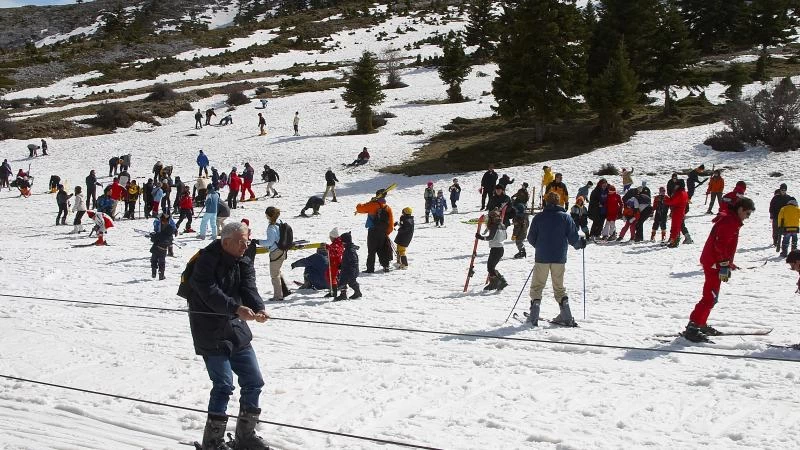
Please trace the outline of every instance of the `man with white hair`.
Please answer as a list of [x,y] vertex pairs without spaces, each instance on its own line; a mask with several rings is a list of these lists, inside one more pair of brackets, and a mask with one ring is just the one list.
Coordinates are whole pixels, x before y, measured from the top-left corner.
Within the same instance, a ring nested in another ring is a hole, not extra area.
[[252,260],[244,255],[249,243],[249,229],[245,223],[228,223],[222,230],[222,237],[200,251],[194,262],[188,282],[189,290],[185,295],[188,301],[190,326],[196,354],[201,355],[212,383],[208,408],[208,415],[202,442],[202,449],[214,449],[227,448],[224,438],[228,418],[226,412],[228,401],[234,389],[233,372],[237,375],[240,388],[240,407],[235,434],[235,447],[257,450],[265,450],[270,447],[254,432],[261,412],[259,405],[260,394],[264,383],[256,356],[251,344],[252,334],[246,321],[265,322],[269,317],[265,311],[264,303],[257,289],[255,271]]

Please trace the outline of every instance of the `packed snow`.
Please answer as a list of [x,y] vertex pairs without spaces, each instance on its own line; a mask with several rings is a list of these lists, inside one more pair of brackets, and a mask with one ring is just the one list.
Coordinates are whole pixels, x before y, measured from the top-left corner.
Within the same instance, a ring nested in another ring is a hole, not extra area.
[[[775,328],[769,336],[719,337],[715,345],[691,345],[680,339],[655,339],[655,334],[680,332],[701,292],[703,274],[697,260],[711,226],[700,186],[686,221],[695,243],[668,250],[657,243],[590,245],[583,251],[570,250],[565,281],[579,328],[530,327],[506,318],[519,294],[516,312],[526,311],[534,250],[527,245],[528,259],[514,260],[515,246],[508,240],[498,269],[510,283],[502,293],[482,292],[488,246],[480,242],[475,275],[466,294],[462,291],[476,226],[461,222],[481,215],[478,189],[483,171],[410,177],[380,173],[377,169],[404,161],[452,119],[491,116],[491,81],[496,65],[475,66],[462,88],[471,101],[457,104],[420,104],[421,100],[444,99],[446,89],[434,69],[412,68],[401,74],[409,87],[388,91],[386,101],[376,109],[397,115],[372,135],[339,135],[355,127],[338,89],[271,99],[264,110],[256,99],[232,112],[234,125],[193,128],[193,112],[181,112],[158,127],[142,124],[107,135],[48,141],[50,156],[29,159],[26,145],[37,141],[0,141],[0,157],[36,176],[31,198],[19,198],[16,190],[0,192],[2,238],[0,274],[5,294],[181,309],[187,305],[175,293],[186,260],[209,242],[180,234],[175,258],[168,258],[165,282],[150,279],[150,242],[133,229],[151,229],[151,220],[118,220],[107,236],[109,247],[73,248],[93,240],[53,224],[57,209],[53,195],[45,193],[49,176],[57,173],[71,192],[93,168],[107,185],[107,159],[131,152],[131,174],[144,182],[157,159],[172,167],[184,181],[194,182],[197,151],[202,149],[221,172],[249,161],[259,173],[265,163],[279,171],[281,198],[242,203],[229,220],[249,219],[255,239],[265,236],[265,207],[277,206],[299,240],[326,241],[331,228],[353,232],[363,270],[366,258],[365,216],[352,214],[357,203],[367,202],[377,189],[398,183],[387,199],[397,218],[405,206],[413,208],[417,228],[408,251],[409,269],[360,276],[363,299],[332,303],[320,292],[296,291],[282,303],[266,305],[272,317],[482,334],[549,341],[537,343],[409,333],[273,320],[252,326],[254,347],[267,383],[261,397],[264,420],[441,448],[468,449],[764,448],[795,449],[800,441],[800,403],[791,395],[800,385],[800,354],[767,346],[800,342],[800,309],[795,292],[797,278],[772,249],[767,204],[781,181],[797,196],[797,155],[750,148],[744,153],[717,153],[701,143],[722,124],[637,133],[631,141],[576,157],[497,169],[513,177],[512,194],[525,181],[538,190],[544,164],[563,174],[572,196],[605,162],[634,169],[635,185],[645,180],[652,191],[665,184],[672,172],[698,166],[723,168],[727,188],[744,179],[758,209],[741,230],[736,263],[740,268],[724,286],[709,324],[738,329]],[[50,302],[0,296],[0,374],[200,409],[206,408],[210,384],[201,358],[194,354],[186,314]],[[4,447],[26,449],[175,449],[202,436],[205,414],[0,379],[0,433]],[[276,449],[374,449],[376,443],[263,424],[259,432]],[[446,214],[444,229],[424,223],[423,190],[428,180],[444,192],[456,176],[463,189],[458,214]],[[784,363],[567,345],[561,341],[791,359]],[[317,217],[295,218],[310,195],[321,195],[328,166],[338,175],[338,203],[325,203]],[[380,49],[360,31],[338,36],[341,48],[309,58],[336,61],[356,58],[364,48]],[[256,257],[258,288],[265,300],[272,296],[266,256]],[[305,61],[302,51],[257,62],[261,69]],[[303,277],[288,264],[314,250],[293,251],[282,271],[288,284]],[[224,96],[215,96],[193,104],[194,109],[215,108],[220,119]],[[548,284],[542,304],[543,318],[559,312]],[[360,168],[344,168],[365,145],[372,160]],[[257,136],[257,112],[266,116],[268,136]],[[81,97],[80,88],[65,86],[50,93]],[[300,112],[300,136],[291,136],[294,112]],[[238,389],[231,399],[229,413],[237,413]],[[398,134],[422,129],[420,136]],[[253,187],[263,196],[264,184]]]

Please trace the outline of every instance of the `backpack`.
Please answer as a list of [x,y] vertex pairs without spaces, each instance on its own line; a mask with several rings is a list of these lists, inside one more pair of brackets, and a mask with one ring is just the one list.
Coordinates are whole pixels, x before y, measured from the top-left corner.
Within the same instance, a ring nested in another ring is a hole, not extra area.
[[194,266],[197,260],[200,255],[200,251],[197,251],[189,260],[184,270],[181,275],[180,279],[180,283],[176,294],[181,297],[188,300],[192,292],[192,289],[188,282],[193,272]]
[[289,250],[293,245],[294,242],[293,237],[293,231],[291,227],[286,223],[283,222],[279,224],[279,238],[276,244],[279,249],[285,251]]
[[382,205],[376,212],[373,221],[374,224],[379,225],[384,225],[384,226],[389,224],[389,214],[385,205]]

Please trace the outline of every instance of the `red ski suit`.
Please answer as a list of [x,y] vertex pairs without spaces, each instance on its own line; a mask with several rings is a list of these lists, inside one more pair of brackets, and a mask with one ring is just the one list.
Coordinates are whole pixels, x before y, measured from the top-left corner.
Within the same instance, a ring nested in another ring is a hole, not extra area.
[[614,221],[618,220],[621,216],[621,212],[623,208],[623,204],[620,196],[615,192],[608,192],[606,200],[606,220],[610,221]]
[[329,281],[331,281],[330,285],[335,292],[337,285],[338,274],[343,255],[344,248],[343,247],[343,243],[340,237],[337,237],[329,244],[327,246],[329,262]]
[[672,214],[670,228],[670,241],[678,240],[686,213],[687,206],[689,202],[688,194],[684,188],[678,187],[671,197],[665,197],[663,201],[667,205],[669,206]]
[[690,320],[700,326],[706,326],[708,317],[718,298],[721,281],[719,277],[719,263],[727,261],[731,270],[736,268],[733,262],[738,243],[739,230],[743,224],[736,213],[723,212],[713,219],[714,224],[703,249],[700,260],[704,272],[705,278],[701,300],[697,303],[690,316]]

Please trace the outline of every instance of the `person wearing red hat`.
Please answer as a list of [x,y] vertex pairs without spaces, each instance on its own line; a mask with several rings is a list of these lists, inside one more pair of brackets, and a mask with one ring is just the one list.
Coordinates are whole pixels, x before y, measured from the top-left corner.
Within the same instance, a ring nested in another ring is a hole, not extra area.
[[97,211],[87,211],[87,216],[94,221],[95,225],[95,229],[97,233],[98,238],[94,245],[107,245],[107,243],[104,239],[104,235],[108,229],[114,226],[113,220],[105,214],[101,212]]

